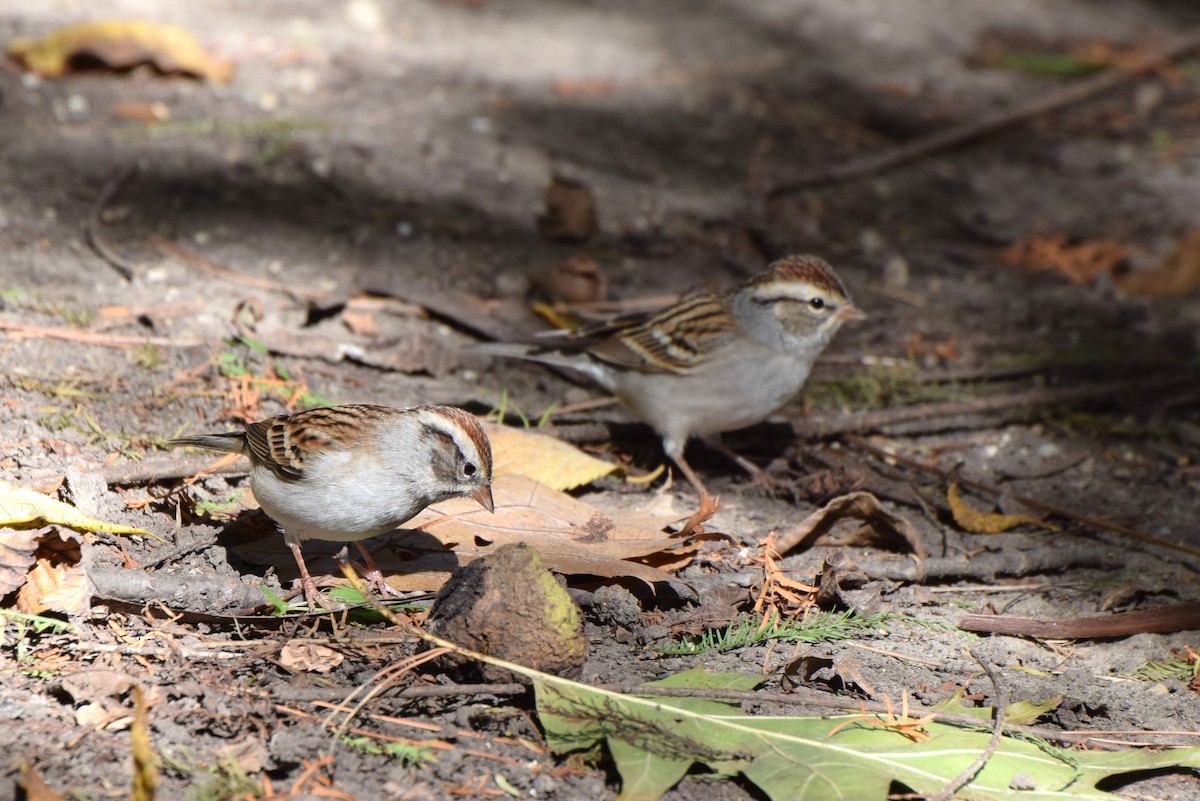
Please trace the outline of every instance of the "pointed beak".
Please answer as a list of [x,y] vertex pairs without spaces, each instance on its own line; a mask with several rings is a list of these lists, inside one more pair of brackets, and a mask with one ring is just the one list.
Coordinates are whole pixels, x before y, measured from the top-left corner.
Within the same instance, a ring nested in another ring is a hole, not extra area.
[[489,512],[494,512],[494,504],[492,492],[490,485],[482,485],[475,488],[471,493],[471,497]]
[[868,315],[852,303],[848,303],[839,310],[836,314],[837,318],[843,322],[860,321],[867,319]]

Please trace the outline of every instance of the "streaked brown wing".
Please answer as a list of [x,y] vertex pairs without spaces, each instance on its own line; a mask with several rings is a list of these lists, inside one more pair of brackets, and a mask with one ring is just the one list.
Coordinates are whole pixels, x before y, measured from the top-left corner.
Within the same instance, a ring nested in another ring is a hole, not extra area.
[[618,326],[616,321],[610,323],[604,337],[588,344],[587,350],[594,358],[607,363],[646,373],[687,372],[703,361],[705,354],[729,340],[736,332],[736,324],[728,309],[728,297],[703,294],[686,298],[678,304],[647,318],[627,318],[626,325]]
[[306,455],[322,449],[341,448],[370,420],[371,415],[386,410],[358,405],[317,408],[293,414],[266,419],[246,426],[246,436],[248,447],[254,460],[270,469],[280,478],[299,481],[303,476]]
[[249,450],[255,462],[267,467],[281,479],[298,480],[303,477],[303,461],[302,454],[289,452],[285,418],[276,417],[246,425],[246,439]]

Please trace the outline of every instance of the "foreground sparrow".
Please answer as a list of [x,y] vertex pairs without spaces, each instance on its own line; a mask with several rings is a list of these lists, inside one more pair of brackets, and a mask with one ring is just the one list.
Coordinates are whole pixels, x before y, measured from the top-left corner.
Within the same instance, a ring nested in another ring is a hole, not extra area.
[[[316,588],[303,559],[300,545],[303,540],[358,541],[396,528],[429,505],[458,496],[470,496],[490,511],[494,508],[491,489],[492,457],[489,440],[474,416],[456,407],[430,406],[397,409],[370,405],[345,405],[310,410],[247,424],[244,431],[202,435],[174,440],[169,444],[241,453],[251,458],[251,487],[262,509],[279,525],[296,560],[304,594],[311,608],[321,605]],[[370,569],[378,575],[378,567],[358,542]]]
[[[794,397],[805,381],[816,359],[845,321],[864,319],[866,315],[852,304],[843,285],[827,262],[813,256],[790,256],[771,263],[766,271],[725,294],[694,294],[657,313],[629,316],[583,328],[545,345],[485,344],[483,352],[529,359],[582,372],[619,398],[634,416],[654,428],[662,438],[664,450],[701,494],[705,488],[682,456],[690,436],[714,439],[719,433],[757,424]],[[738,463],[755,473],[757,469],[739,457]]]

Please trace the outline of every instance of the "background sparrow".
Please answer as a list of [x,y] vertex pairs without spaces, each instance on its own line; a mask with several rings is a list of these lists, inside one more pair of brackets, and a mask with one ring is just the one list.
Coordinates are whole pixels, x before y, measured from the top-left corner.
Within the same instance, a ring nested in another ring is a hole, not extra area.
[[[636,418],[652,426],[662,438],[664,450],[701,494],[704,486],[682,456],[686,443],[694,435],[713,441],[719,433],[758,423],[794,397],[805,381],[816,359],[845,321],[863,319],[867,316],[852,304],[841,281],[827,262],[812,255],[785,256],[736,289],[720,294],[694,294],[659,312],[623,317],[578,329],[546,345],[488,344],[479,348],[482,352],[529,359],[582,372],[616,396]],[[736,455],[737,462],[755,475],[762,471]]]
[[428,406],[398,409],[371,405],[344,405],[303,411],[248,424],[243,431],[202,435],[173,440],[170,444],[241,453],[251,458],[251,488],[262,509],[279,525],[294,556],[301,575],[301,585],[311,609],[321,604],[299,546],[306,539],[356,542],[380,586],[383,580],[376,565],[359,541],[396,528],[429,505],[457,496],[470,496],[491,512],[494,506],[491,489],[492,461],[490,441],[474,416],[453,406]]

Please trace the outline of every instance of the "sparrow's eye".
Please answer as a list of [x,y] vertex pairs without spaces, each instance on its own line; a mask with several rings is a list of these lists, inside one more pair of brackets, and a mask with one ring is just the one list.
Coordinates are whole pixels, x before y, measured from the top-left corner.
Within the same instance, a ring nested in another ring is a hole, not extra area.
[[809,301],[809,305],[815,310],[822,310],[826,305],[825,299],[818,297],[814,297]]
[[473,463],[465,462],[462,468],[464,475],[469,477],[475,475],[477,471],[476,467]]

